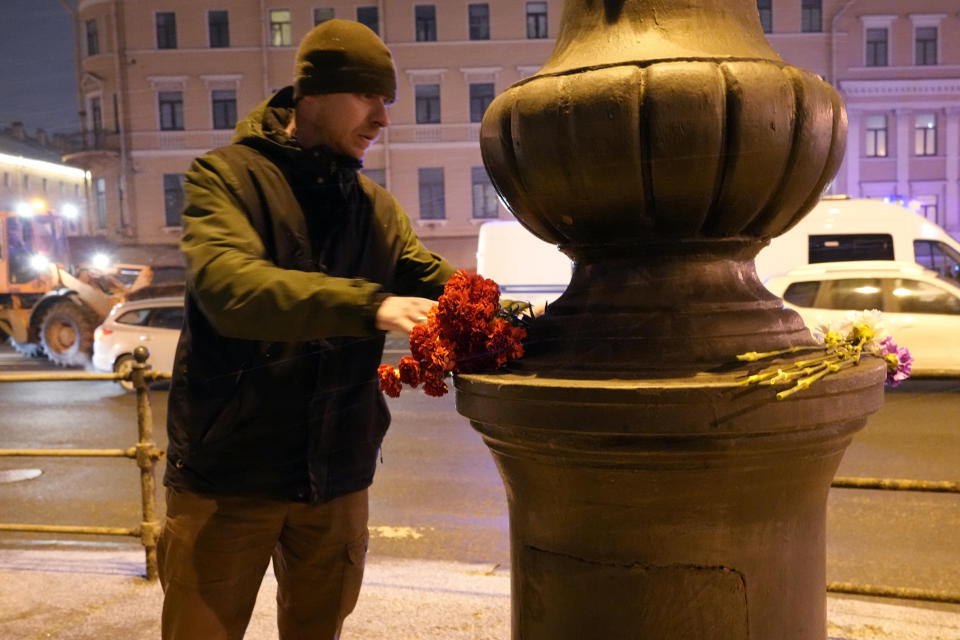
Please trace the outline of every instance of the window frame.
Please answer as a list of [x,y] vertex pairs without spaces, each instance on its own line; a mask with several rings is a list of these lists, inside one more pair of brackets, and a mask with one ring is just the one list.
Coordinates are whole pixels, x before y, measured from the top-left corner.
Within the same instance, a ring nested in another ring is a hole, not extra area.
[[[445,182],[444,167],[418,167],[418,201],[419,219],[423,221],[441,221],[446,220],[445,198]],[[424,180],[428,176],[434,178],[438,176],[439,180]]]
[[85,38],[86,56],[89,57],[100,54],[99,37],[99,26],[97,18],[90,18],[85,21]]
[[[335,8],[331,6],[322,6],[320,7],[314,7],[312,12],[314,24],[316,26],[330,20],[335,18]],[[322,11],[329,11],[329,17],[324,18],[320,19],[320,14],[318,13]]]
[[[914,114],[914,144],[913,155],[916,157],[933,157],[938,155],[938,145],[937,141],[938,133],[938,117],[936,112],[924,112]],[[926,125],[921,127],[920,118],[925,116],[932,116],[932,126]]]
[[[219,9],[217,10],[207,10],[207,22],[208,48],[230,48],[229,10]],[[213,21],[215,16],[223,16],[223,22]],[[215,32],[217,36],[215,39]]]
[[911,208],[926,219],[936,224],[940,224],[939,216],[940,210],[940,196],[936,194],[922,194],[911,196]]
[[[237,98],[235,89],[212,89],[210,92],[212,127],[215,130],[232,130],[236,127],[237,119]],[[218,114],[218,106],[222,113]],[[224,97],[229,92],[230,97]],[[218,93],[222,95],[217,96]]]
[[[914,25],[913,33],[914,37],[914,66],[934,66],[938,65],[939,41],[939,27],[932,25]],[[919,33],[922,30],[933,30],[933,37],[932,42],[928,39],[921,40]]]
[[[490,10],[489,3],[486,2],[482,3],[468,3],[467,8],[468,32],[468,39],[472,41],[477,41],[490,40]],[[484,15],[474,16],[472,12],[474,9],[484,8]]]
[[[549,39],[548,2],[541,0],[527,1],[525,4],[526,39]],[[542,11],[533,11],[534,4],[538,10],[542,7]]]
[[[869,114],[864,117],[864,157],[877,158],[885,158],[889,156],[888,140],[889,136],[889,121],[888,114]],[[870,122],[871,118],[883,118],[883,127],[879,128],[871,127]],[[871,154],[871,141],[873,147],[873,151]],[[882,146],[882,152],[878,149]]]
[[[184,115],[183,90],[177,90],[175,91],[157,91],[158,117],[158,127],[160,131],[184,131]],[[169,118],[171,126],[165,126],[167,119],[165,116],[165,105],[169,111]],[[171,99],[174,93],[180,98],[177,100]]]
[[[469,117],[471,123],[478,123],[482,121],[483,115],[496,95],[495,83],[491,82],[472,82],[468,84]],[[479,93],[479,87],[489,87],[489,97],[485,94],[475,94],[475,87]],[[477,106],[477,112],[474,111]],[[483,103],[482,108],[479,106]]]
[[[890,31],[889,27],[868,27],[865,31],[865,54],[864,63],[866,67],[874,67],[881,68],[890,66],[890,53],[889,49]],[[871,32],[875,34],[883,33],[883,40],[871,40]]]
[[[172,50],[178,48],[176,12],[172,11],[157,11],[155,14],[155,42],[157,50]],[[169,17],[170,22],[166,22]]]
[[472,220],[490,220],[499,218],[499,197],[488,174],[483,166],[471,166],[471,188]]
[[772,0],[757,0],[757,8],[759,20],[764,33],[773,33],[773,23]]
[[414,14],[414,34],[416,42],[435,42],[438,38],[438,30],[436,4],[416,4],[413,6]]
[[106,229],[108,225],[107,212],[106,177],[95,177],[93,187],[96,210],[96,219],[97,229]]
[[801,0],[801,31],[807,33],[816,33],[823,32],[822,7],[822,0]]
[[[439,83],[418,83],[414,85],[414,92],[415,124],[438,124],[442,122],[441,86]],[[424,95],[430,88],[435,88],[437,95]]]
[[[182,215],[185,205],[185,192],[184,188],[185,180],[185,174],[181,173],[164,173],[161,182],[163,190],[164,214],[165,227],[182,227]],[[173,179],[178,179],[178,189],[174,189],[171,183]],[[171,211],[175,213],[176,220],[174,222]],[[171,200],[172,195],[178,196]]]
[[[364,5],[356,7],[356,20],[362,24],[363,24],[379,35],[380,32],[379,27],[380,23],[379,8],[377,5]],[[361,16],[362,12],[370,15]],[[372,16],[372,24],[370,19]]]
[[[268,20],[270,39],[270,48],[276,48],[293,46],[292,29],[292,13],[291,9],[277,8],[268,9]],[[277,15],[286,13],[286,21],[277,19]]]

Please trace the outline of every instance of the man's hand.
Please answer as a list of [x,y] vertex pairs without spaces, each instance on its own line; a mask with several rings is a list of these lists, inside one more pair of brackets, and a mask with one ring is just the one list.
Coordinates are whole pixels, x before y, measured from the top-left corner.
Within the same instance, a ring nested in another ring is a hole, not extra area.
[[400,331],[409,334],[415,325],[426,323],[427,314],[436,302],[430,299],[415,297],[391,296],[384,299],[376,313],[375,320],[377,329],[388,331]]

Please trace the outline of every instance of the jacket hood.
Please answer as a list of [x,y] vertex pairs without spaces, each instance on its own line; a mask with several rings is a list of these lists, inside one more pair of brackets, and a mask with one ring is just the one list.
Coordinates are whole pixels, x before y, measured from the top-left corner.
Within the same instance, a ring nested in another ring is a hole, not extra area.
[[289,86],[282,89],[256,107],[242,120],[236,125],[232,141],[252,147],[270,158],[285,158],[305,168],[309,167],[317,171],[332,173],[342,170],[356,170],[362,168],[362,162],[356,159],[339,155],[322,146],[311,149],[303,149],[296,140],[287,133],[286,128],[294,115],[293,87]]

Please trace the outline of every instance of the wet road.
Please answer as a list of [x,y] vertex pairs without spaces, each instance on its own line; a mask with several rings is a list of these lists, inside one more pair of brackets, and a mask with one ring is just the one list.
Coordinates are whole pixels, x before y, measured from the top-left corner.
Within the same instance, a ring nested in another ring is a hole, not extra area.
[[[407,393],[389,403],[395,419],[383,447],[383,458],[371,496],[371,553],[393,556],[509,564],[508,522],[503,489],[494,464],[480,438],[454,410],[453,394],[437,400],[417,393]],[[960,495],[833,489],[828,506],[828,580],[960,592]],[[840,468],[839,475],[960,481],[960,380],[943,381],[911,381],[887,393],[885,406],[855,438]],[[138,471],[133,461],[121,459],[74,459],[0,458],[0,521],[133,527],[140,520]],[[5,448],[75,447],[86,448],[121,448],[133,445],[136,435],[134,395],[123,392],[114,382],[0,383],[0,440]],[[135,539],[2,533],[0,546],[137,545]],[[0,346],[0,371],[52,369],[42,362],[27,361]],[[151,390],[158,446],[164,447],[165,389]],[[9,482],[12,470],[40,469],[39,477]]]

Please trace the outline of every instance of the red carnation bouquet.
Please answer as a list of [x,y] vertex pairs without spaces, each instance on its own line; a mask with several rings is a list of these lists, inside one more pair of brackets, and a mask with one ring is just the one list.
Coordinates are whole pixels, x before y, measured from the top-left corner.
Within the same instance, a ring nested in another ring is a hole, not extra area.
[[527,335],[523,325],[527,316],[518,315],[501,308],[499,287],[494,281],[459,270],[451,277],[437,303],[428,314],[426,324],[416,326],[411,332],[409,340],[411,355],[402,357],[397,366],[382,364],[378,369],[379,387],[389,396],[398,398],[403,384],[416,388],[422,383],[424,394],[439,397],[447,393],[448,388],[443,379],[448,372],[471,373],[495,370],[510,360],[521,358],[524,352],[522,341]]

